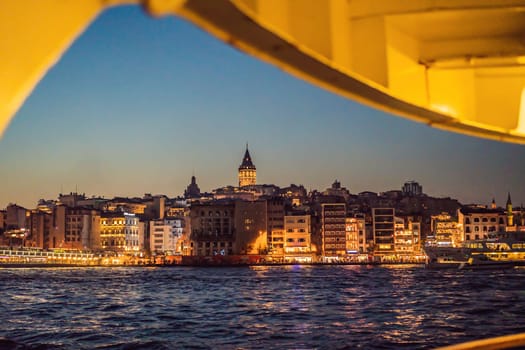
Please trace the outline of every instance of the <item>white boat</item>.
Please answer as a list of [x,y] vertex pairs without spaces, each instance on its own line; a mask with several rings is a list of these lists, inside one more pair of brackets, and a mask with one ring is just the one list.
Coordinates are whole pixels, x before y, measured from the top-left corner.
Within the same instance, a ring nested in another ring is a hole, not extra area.
[[[482,265],[487,268],[498,265],[501,267],[525,265],[525,242],[516,240],[511,238],[503,238],[499,237],[484,240],[466,241],[459,247],[425,246],[424,250],[428,258],[427,263],[427,267],[432,268],[456,268],[460,266],[469,267],[473,268]],[[469,265],[469,259],[473,260]]]

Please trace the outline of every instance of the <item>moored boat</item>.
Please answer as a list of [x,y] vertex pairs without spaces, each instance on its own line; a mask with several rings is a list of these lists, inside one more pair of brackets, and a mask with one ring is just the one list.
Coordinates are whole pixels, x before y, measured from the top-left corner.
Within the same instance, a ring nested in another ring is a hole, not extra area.
[[503,237],[494,237],[484,240],[466,241],[460,247],[440,246],[425,246],[424,250],[428,258],[427,267],[432,268],[446,268],[464,266],[464,267],[477,268],[504,268],[525,265],[525,242]]
[[510,269],[515,267],[515,262],[509,261],[499,261],[493,260],[486,256],[487,255],[480,254],[474,255],[469,258],[467,262],[461,263],[457,269],[464,270],[485,270],[506,269]]

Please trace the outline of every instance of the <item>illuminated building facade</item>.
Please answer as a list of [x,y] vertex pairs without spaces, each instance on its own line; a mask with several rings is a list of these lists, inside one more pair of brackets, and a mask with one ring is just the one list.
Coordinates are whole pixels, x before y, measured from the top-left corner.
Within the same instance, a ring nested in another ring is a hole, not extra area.
[[124,212],[136,214],[144,214],[147,205],[143,203],[139,199],[121,198],[115,198],[107,202],[104,206],[105,210],[111,212]]
[[442,213],[442,214],[431,216],[431,227],[434,244],[439,246],[450,247],[459,247],[464,239],[462,226],[447,213]]
[[346,240],[346,248],[347,254],[363,253],[367,253],[366,242],[366,236],[365,217],[348,217],[345,222]]
[[343,203],[325,203],[321,205],[321,225],[322,255],[328,259],[346,255],[346,205]]
[[100,226],[101,248],[108,251],[129,252],[134,252],[139,251],[140,247],[139,238],[139,219],[134,215],[136,214],[121,212],[107,212],[102,214],[100,222]]
[[238,173],[239,187],[251,186],[256,184],[256,168],[253,163],[248,149],[248,145],[247,144],[245,154],[243,158],[242,162],[238,169]]
[[395,254],[395,242],[394,238],[395,228],[395,208],[372,208],[373,227],[374,247],[375,253],[380,255],[387,254]]
[[420,252],[421,250],[420,242],[421,240],[421,226],[420,222],[409,220],[404,220],[403,218],[395,217],[394,220],[395,224],[394,239],[394,246],[395,252],[397,256],[411,256]]
[[311,238],[311,215],[290,215],[284,217],[284,242],[285,260],[293,261],[306,262],[312,261]]

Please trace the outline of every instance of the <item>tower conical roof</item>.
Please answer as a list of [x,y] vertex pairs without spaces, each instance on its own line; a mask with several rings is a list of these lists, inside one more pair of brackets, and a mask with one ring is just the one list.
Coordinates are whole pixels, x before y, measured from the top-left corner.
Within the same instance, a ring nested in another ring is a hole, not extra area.
[[242,162],[239,168],[240,169],[255,169],[255,167],[253,163],[247,146],[246,149],[245,154],[243,158]]
[[508,194],[507,203],[505,204],[509,205],[510,204],[511,205],[512,204],[511,199],[510,192],[508,192]]

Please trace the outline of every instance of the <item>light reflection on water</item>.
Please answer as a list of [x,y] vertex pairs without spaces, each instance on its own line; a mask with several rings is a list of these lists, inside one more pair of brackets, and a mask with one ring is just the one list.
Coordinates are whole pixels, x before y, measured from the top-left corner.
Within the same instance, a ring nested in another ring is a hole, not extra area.
[[[0,316],[3,320],[0,336],[8,339],[16,346],[39,346],[43,349],[57,346],[61,349],[124,348],[165,349],[180,348],[226,349],[237,348],[264,349],[272,348],[321,349],[346,348],[426,348],[480,338],[525,331],[520,321],[525,302],[523,287],[525,273],[523,269],[500,272],[429,271],[415,266],[392,266],[378,267],[356,266],[290,266],[235,268],[117,268],[0,269]],[[5,348],[8,341],[0,341],[0,348]]]

